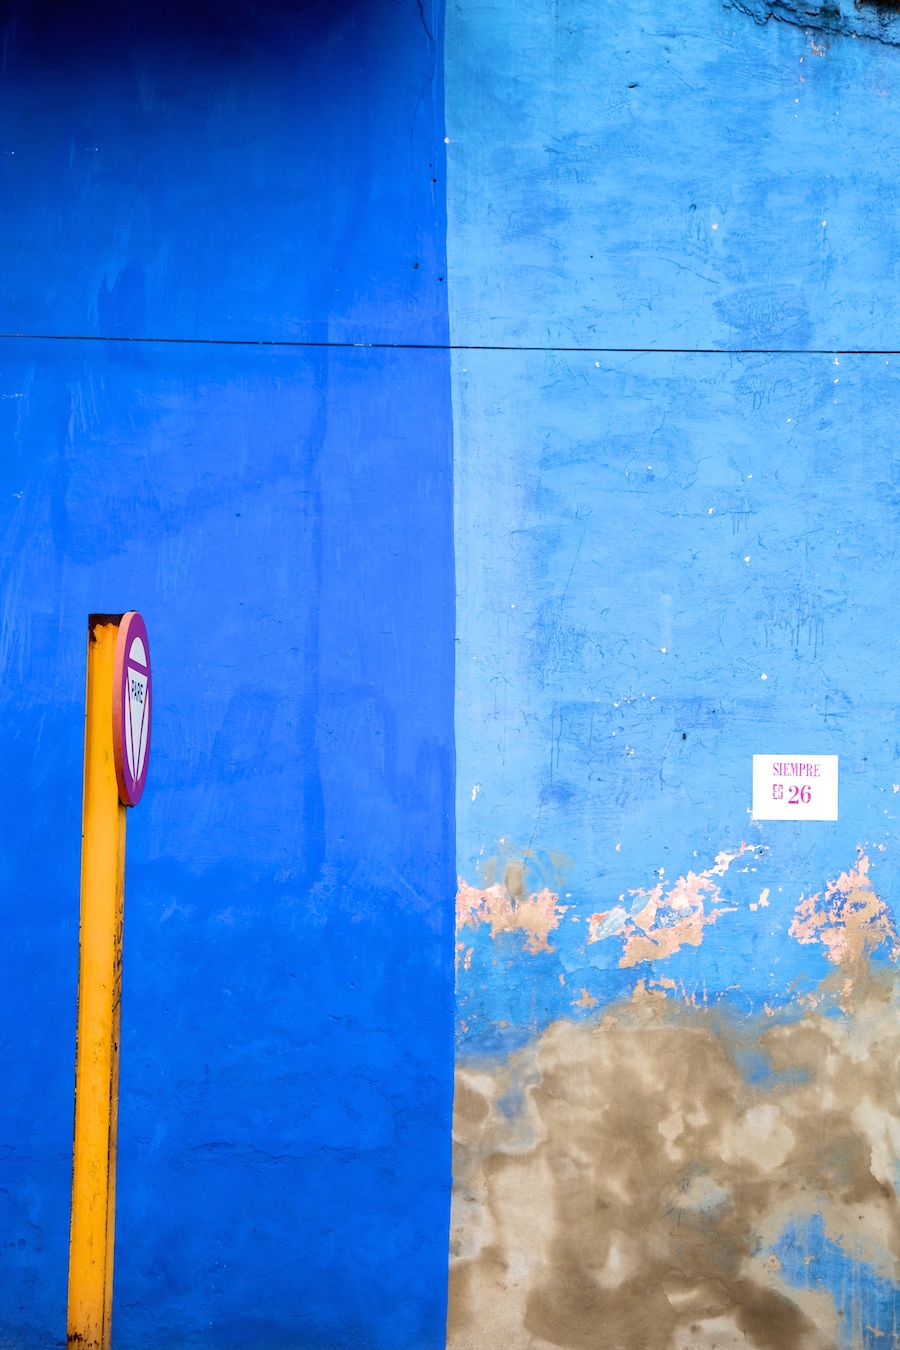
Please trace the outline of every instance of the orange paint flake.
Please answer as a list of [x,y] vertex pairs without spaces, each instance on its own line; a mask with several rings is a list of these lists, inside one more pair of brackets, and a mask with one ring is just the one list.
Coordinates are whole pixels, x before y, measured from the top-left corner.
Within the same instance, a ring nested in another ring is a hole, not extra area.
[[733,907],[715,907],[722,899],[717,878],[722,877],[734,861],[752,848],[750,844],[742,843],[736,851],[719,851],[713,865],[696,874],[692,870],[667,886],[661,881],[649,889],[639,888],[628,893],[635,898],[630,915],[621,906],[590,916],[588,943],[619,935],[623,941],[623,953],[619,963],[620,968],[628,968],[645,961],[659,960],[672,955],[686,945],[700,946],[704,928]]
[[457,931],[465,927],[477,928],[482,923],[490,924],[492,939],[504,932],[522,932],[525,936],[526,950],[532,954],[554,951],[547,939],[550,932],[557,928],[568,906],[558,905],[559,895],[545,888],[520,901],[515,900],[504,885],[497,883],[483,889],[468,884],[463,878],[459,878],[457,897]]
[[788,934],[804,945],[818,941],[824,945],[827,959],[834,965],[852,967],[858,965],[879,947],[886,945],[890,961],[896,962],[900,956],[900,940],[890,909],[878,895],[868,875],[871,860],[859,850],[856,866],[826,885],[824,897],[819,893],[800,898]]

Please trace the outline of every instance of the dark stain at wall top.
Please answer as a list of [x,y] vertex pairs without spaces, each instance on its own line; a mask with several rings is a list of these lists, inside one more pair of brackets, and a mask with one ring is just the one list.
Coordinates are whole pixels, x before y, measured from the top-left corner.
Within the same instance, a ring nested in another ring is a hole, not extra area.
[[21,55],[69,65],[83,53],[94,58],[123,46],[130,48],[158,43],[162,35],[208,58],[250,54],[258,43],[278,36],[291,41],[299,30],[308,38],[337,28],[349,15],[370,11],[378,0],[298,0],[294,4],[281,0],[262,0],[259,4],[242,1],[223,6],[201,0],[179,3],[173,0],[148,5],[144,0],[125,6],[110,0],[91,0],[84,6],[63,6],[48,0],[1,0],[0,25],[7,63]]
[[740,11],[762,24],[773,20],[790,24],[821,33],[871,39],[891,45],[900,45],[900,3],[896,0],[723,0],[726,7]]

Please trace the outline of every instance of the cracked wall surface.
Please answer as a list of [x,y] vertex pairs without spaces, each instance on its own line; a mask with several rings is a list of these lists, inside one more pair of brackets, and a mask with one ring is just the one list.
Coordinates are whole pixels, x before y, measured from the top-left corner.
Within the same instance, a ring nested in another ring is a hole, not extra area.
[[[589,3],[461,4],[448,9],[447,70],[452,340],[512,350],[458,350],[453,356],[457,577],[457,1077],[449,1345],[455,1350],[696,1350],[873,1350],[900,1340],[900,1254],[897,958],[897,482],[897,205],[900,67],[892,12],[860,8],[844,28],[766,18],[776,8],[693,0],[672,12],[631,0],[602,19]],[[750,811],[752,754],[838,754],[841,802],[838,822],[753,821]]]
[[[895,188],[899,175],[895,46],[776,21],[762,22],[717,0],[683,0],[676,6],[624,0],[601,21],[587,0],[534,0],[518,10],[504,0],[456,0],[447,10],[448,253],[455,342],[561,346],[770,349],[899,348],[900,274]],[[894,12],[863,7],[858,20],[895,28]]]

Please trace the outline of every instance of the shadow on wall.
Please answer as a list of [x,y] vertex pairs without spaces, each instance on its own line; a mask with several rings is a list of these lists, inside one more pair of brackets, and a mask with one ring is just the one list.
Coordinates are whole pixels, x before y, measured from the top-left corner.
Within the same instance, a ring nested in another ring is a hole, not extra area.
[[93,59],[101,55],[103,47],[159,39],[161,33],[210,58],[249,54],[256,38],[269,39],[280,31],[291,35],[304,28],[313,36],[336,28],[348,15],[373,9],[378,0],[278,0],[261,0],[261,4],[238,0],[223,6],[207,0],[162,0],[156,5],[120,5],[111,0],[91,0],[83,6],[61,6],[52,0],[4,0],[0,7],[0,30],[3,36],[5,62],[18,53],[68,63],[79,50],[89,51]]

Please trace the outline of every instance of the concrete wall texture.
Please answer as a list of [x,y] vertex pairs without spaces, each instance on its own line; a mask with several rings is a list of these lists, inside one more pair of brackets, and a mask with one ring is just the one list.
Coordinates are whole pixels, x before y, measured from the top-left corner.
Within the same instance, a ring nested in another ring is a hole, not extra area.
[[[34,1350],[63,1340],[71,1138],[84,650],[87,612],[141,608],[153,641],[156,711],[150,784],[129,828],[114,1340],[121,1350],[156,1344],[238,1350],[874,1350],[899,1342],[897,805],[898,801],[896,558],[900,336],[900,18],[893,5],[836,0],[623,0],[372,0],[64,7],[27,0],[2,5],[0,79],[0,738],[5,1024],[0,1100],[0,1345]],[[753,753],[838,755],[838,821],[755,821],[749,812]],[[457,897],[453,1214],[447,1303],[455,893]]]
[[[450,1346],[527,1350],[873,1347],[900,1341],[896,964],[900,946],[891,901],[897,878],[896,410],[898,406],[898,18],[887,9],[691,0],[673,7],[637,0],[606,8],[580,0],[449,4],[446,45],[450,315],[453,358],[457,589],[458,1049]],[[752,754],[838,754],[841,809],[836,823],[752,820]]]

